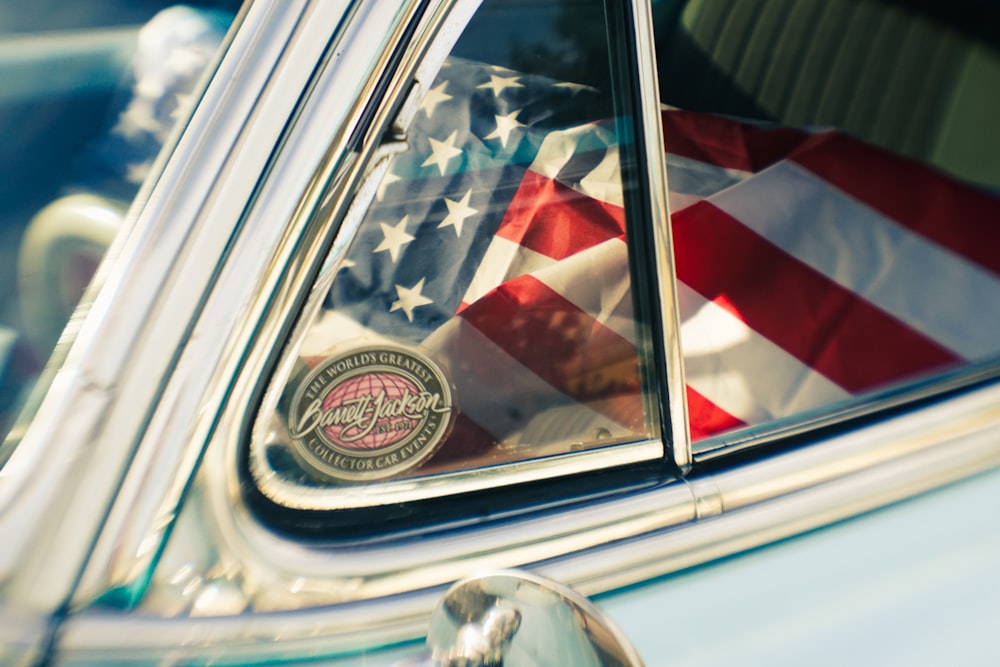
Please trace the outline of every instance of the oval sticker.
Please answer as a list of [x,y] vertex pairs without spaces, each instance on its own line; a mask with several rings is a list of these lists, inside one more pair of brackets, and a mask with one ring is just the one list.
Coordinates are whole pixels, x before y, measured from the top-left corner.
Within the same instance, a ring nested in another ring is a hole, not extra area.
[[308,375],[296,391],[289,415],[289,431],[298,451],[313,470],[333,479],[355,481],[387,478],[419,466],[434,450],[449,430],[453,409],[451,391],[444,375],[430,359],[409,349],[381,346],[353,350],[325,360]]

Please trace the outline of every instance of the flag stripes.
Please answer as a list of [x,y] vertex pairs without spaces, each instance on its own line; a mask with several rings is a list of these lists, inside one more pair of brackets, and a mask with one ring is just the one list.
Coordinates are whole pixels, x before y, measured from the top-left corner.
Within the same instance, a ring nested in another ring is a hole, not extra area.
[[672,215],[678,279],[729,311],[783,349],[849,391],[858,392],[952,362],[956,358],[940,346],[777,247],[706,200]]
[[[695,440],[848,402],[866,392],[1000,352],[1000,262],[997,200],[922,166],[833,132],[783,128],[668,108],[663,118],[690,430]],[[499,444],[539,456],[559,442],[594,442],[596,434],[637,438],[645,432],[619,156],[612,122],[594,122],[543,128],[517,109],[545,109],[537,100],[557,89],[563,108],[573,110],[585,94],[527,76],[500,92],[482,86],[491,68],[456,60],[445,67],[448,97],[411,127],[413,145],[424,148],[401,156],[391,169],[398,181],[389,184],[330,293],[328,307],[383,337],[408,339],[446,367],[462,414],[440,457],[479,456]],[[358,327],[318,326],[327,342],[356,340]],[[478,120],[470,110],[469,95],[493,118],[518,118],[501,134],[497,124]]]
[[842,402],[857,394],[971,360],[978,361],[1000,354],[1000,283],[997,278],[1000,207],[996,198],[956,182],[927,167],[858,142],[838,132],[789,131],[691,112],[663,111],[672,215],[692,437],[698,439],[741,425],[753,425]]

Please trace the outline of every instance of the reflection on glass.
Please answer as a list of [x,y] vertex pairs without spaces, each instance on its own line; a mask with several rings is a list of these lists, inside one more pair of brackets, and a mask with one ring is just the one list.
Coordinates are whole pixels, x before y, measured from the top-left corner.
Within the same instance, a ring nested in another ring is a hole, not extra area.
[[[769,427],[872,402],[875,395],[918,383],[928,388],[950,371],[988,363],[1000,354],[1000,198],[1000,145],[995,141],[1000,67],[997,30],[970,26],[968,12],[943,8],[931,16],[892,5],[841,0],[793,7],[773,0],[706,0],[661,10],[658,39],[664,100],[672,106],[663,115],[692,437],[697,441],[747,427]],[[863,38],[860,24],[847,20],[863,7],[869,13],[865,25],[880,30],[878,39]],[[719,18],[726,16],[726,34],[747,36],[738,43],[716,39]],[[779,60],[789,67],[768,69]]]
[[[502,3],[486,3],[439,72],[407,133],[407,149],[393,158],[342,264],[319,278],[323,301],[298,344],[297,362],[273,403],[279,417],[266,432],[268,463],[286,477],[312,485],[373,480],[462,469],[565,453],[647,438],[651,432],[643,401],[630,282],[619,130],[611,91],[606,32],[591,29],[576,47],[569,39],[561,59],[539,59],[541,41],[527,43],[533,32],[513,30],[526,22],[524,14],[506,11]],[[576,9],[595,26],[603,25],[600,3],[578,2],[540,9],[539,29],[581,25],[563,20]],[[596,40],[604,61],[596,67],[584,67]],[[550,75],[574,71],[584,74],[586,83]],[[531,72],[511,68],[514,63],[535,64]],[[483,29],[493,25],[493,37],[484,40]]]
[[104,0],[48,9],[45,2],[12,4],[0,12],[0,48],[0,228],[0,284],[0,435],[7,437],[0,451],[0,466],[13,453],[74,333],[65,329],[97,267],[122,224],[125,212],[175,124],[185,118],[193,90],[215,53],[232,18],[235,2],[220,2],[227,10],[197,9],[168,2],[126,3],[116,0]]

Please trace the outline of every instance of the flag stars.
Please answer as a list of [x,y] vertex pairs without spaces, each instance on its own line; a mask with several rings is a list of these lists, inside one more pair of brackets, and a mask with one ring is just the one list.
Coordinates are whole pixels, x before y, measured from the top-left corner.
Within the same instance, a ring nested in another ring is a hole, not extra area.
[[382,242],[372,251],[375,253],[389,251],[392,263],[396,263],[403,246],[414,240],[415,237],[407,233],[405,229],[408,222],[408,216],[404,216],[396,226],[394,227],[385,223],[380,223],[381,229],[384,236]]
[[453,98],[444,92],[447,86],[448,82],[444,81],[437,86],[429,90],[423,100],[420,107],[426,114],[428,118],[431,118],[438,105]]
[[445,141],[440,141],[433,138],[427,138],[431,145],[432,153],[421,165],[422,167],[436,165],[439,169],[441,176],[445,175],[446,169],[449,161],[458,156],[463,152],[455,146],[457,131],[453,131]]
[[471,196],[471,188],[464,195],[461,199],[457,201],[445,198],[445,203],[448,209],[448,214],[438,226],[439,229],[450,226],[455,228],[456,237],[460,237],[462,232],[464,221],[468,218],[478,213],[478,210],[470,207],[469,203]]
[[494,131],[484,137],[486,139],[499,138],[503,148],[507,148],[507,143],[513,130],[520,127],[524,127],[524,124],[516,120],[517,116],[521,110],[516,110],[505,116],[495,115],[495,119],[497,127]]
[[398,300],[392,303],[390,308],[390,312],[402,310],[410,322],[413,323],[413,312],[416,308],[433,303],[433,300],[422,295],[425,279],[421,278],[413,287],[409,288],[396,284],[395,287],[397,294]]
[[524,86],[518,82],[520,77],[516,76],[508,77],[503,77],[491,74],[489,83],[480,84],[476,89],[491,89],[496,97],[502,92],[508,88],[518,88]]
[[386,191],[389,186],[401,180],[401,177],[395,174],[391,171],[388,171],[383,178],[376,190],[376,197],[377,201],[383,201],[385,196]]

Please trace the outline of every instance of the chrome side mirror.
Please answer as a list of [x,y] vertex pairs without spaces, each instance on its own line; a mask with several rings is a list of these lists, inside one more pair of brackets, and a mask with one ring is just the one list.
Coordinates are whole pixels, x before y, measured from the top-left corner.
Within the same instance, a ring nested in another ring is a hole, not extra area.
[[430,655],[410,666],[422,665],[444,667],[560,667],[567,665],[582,667],[642,667],[642,660],[629,641],[607,616],[587,599],[566,586],[530,573],[518,571],[498,571],[457,582],[444,596],[432,616],[427,638]]

